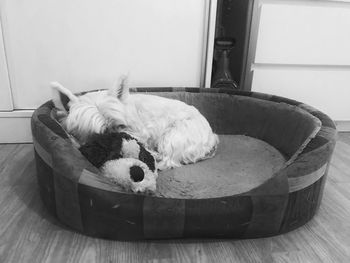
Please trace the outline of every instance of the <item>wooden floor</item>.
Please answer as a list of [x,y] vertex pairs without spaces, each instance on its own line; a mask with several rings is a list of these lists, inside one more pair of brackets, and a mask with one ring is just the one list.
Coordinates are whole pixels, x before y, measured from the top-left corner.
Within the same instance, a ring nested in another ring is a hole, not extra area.
[[59,223],[47,213],[39,197],[35,174],[35,164],[33,158],[33,146],[29,144],[0,145],[0,262],[150,262],[304,262],[350,262],[350,133],[341,133],[339,137],[329,173],[321,206],[319,212],[311,222],[295,231],[276,237],[262,239],[242,240],[186,240],[135,242],[121,242],[90,238],[71,231]]

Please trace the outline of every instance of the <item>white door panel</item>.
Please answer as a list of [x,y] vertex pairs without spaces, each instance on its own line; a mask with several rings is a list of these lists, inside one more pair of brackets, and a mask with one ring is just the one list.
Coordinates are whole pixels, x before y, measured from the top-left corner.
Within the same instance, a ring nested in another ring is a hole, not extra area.
[[327,70],[317,69],[313,70],[293,69],[254,69],[252,90],[265,93],[273,94],[297,100],[308,104],[322,111],[335,120],[350,120],[350,101],[349,103],[350,93],[349,87],[350,79],[350,70]]
[[0,6],[14,102],[15,109],[31,109],[50,98],[49,81],[56,80],[75,92],[85,90],[109,88],[119,75],[129,73],[130,86],[199,86],[201,81],[202,54],[206,44],[204,40],[205,12],[206,1],[200,0],[106,0],[102,1],[86,0],[37,0],[33,1],[3,0]]
[[324,1],[319,4],[315,1],[297,1],[299,2],[288,4],[262,4],[255,63],[292,64],[327,65],[350,65],[350,4],[341,4],[341,2]]

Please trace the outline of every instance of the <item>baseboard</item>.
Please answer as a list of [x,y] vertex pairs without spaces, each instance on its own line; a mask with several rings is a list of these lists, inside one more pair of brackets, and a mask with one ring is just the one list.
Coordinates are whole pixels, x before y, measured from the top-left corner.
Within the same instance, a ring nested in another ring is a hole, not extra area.
[[32,114],[33,114],[33,110],[17,110],[9,112],[0,112],[0,143],[32,143],[31,127],[30,123]]
[[338,132],[350,132],[350,120],[344,120],[346,121],[342,120],[344,121],[335,121]]

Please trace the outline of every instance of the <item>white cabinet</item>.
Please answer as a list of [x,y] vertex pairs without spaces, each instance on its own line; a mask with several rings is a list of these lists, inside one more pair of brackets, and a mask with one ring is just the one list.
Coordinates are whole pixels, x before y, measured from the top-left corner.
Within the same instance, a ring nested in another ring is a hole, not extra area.
[[263,67],[254,69],[253,87],[255,91],[273,94],[297,100],[308,104],[322,111],[327,114],[335,120],[342,121],[350,120],[350,70],[344,70],[320,69],[298,68],[266,68]]
[[258,39],[255,61],[257,63],[262,63],[308,65],[350,65],[350,3],[344,7],[344,4],[326,4],[323,0],[323,4],[317,3],[313,1],[299,1],[292,3],[284,0],[280,0],[281,5],[275,1],[273,5],[262,2],[260,20]]
[[283,0],[277,1],[261,0],[259,29],[257,38],[255,59],[252,67],[253,73],[252,90],[284,96],[307,103],[323,111],[335,120],[350,121],[350,3],[345,1],[287,1]]

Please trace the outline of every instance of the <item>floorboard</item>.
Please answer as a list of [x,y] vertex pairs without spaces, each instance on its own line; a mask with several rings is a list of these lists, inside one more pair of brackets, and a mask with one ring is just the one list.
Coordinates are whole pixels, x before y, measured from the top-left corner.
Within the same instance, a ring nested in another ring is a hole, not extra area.
[[33,149],[32,144],[8,144],[0,145],[0,262],[150,262],[303,262],[350,262],[350,133],[340,133],[328,176],[322,203],[318,214],[306,225],[296,230],[286,234],[270,238],[243,240],[180,240],[136,242],[121,242],[92,238],[73,232],[55,220],[45,209],[40,199],[36,182]]

